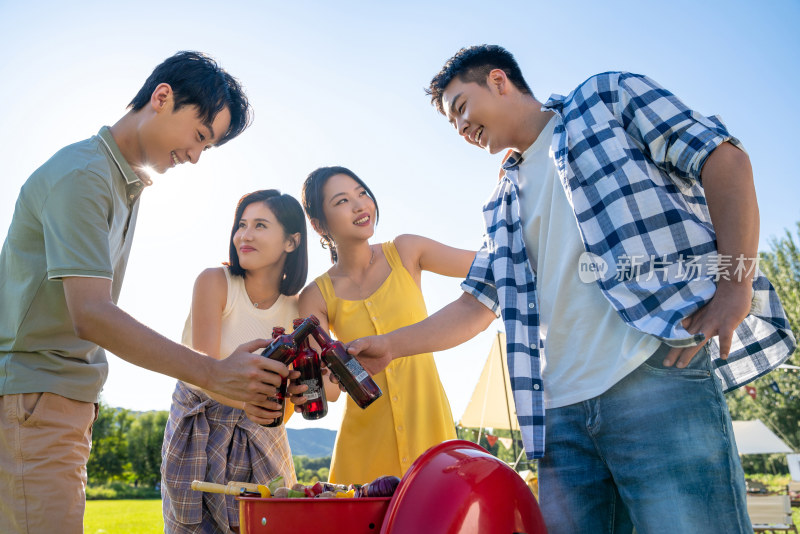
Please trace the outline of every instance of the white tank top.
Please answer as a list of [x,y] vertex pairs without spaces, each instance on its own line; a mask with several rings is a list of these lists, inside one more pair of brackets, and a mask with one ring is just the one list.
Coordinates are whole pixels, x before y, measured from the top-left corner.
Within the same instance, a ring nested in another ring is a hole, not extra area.
[[[231,276],[228,266],[223,267],[227,282],[227,291],[226,304],[222,314],[220,350],[220,355],[224,358],[230,355],[241,344],[259,338],[271,339],[273,327],[280,326],[290,333],[293,329],[293,320],[298,317],[297,296],[280,295],[277,300],[271,307],[266,309],[255,308],[246,293],[243,276]],[[186,321],[182,337],[182,344],[192,347],[191,310]]]

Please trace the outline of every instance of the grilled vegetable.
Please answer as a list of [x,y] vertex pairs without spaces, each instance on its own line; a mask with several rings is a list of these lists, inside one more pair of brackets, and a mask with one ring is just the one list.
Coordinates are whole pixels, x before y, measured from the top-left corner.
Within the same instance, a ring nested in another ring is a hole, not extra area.
[[391,497],[400,483],[400,479],[395,476],[390,475],[378,477],[368,484],[361,488],[361,497]]
[[272,491],[272,496],[276,498],[287,498],[289,495],[290,489],[285,487],[279,487],[281,488],[277,488],[273,493]]
[[274,495],[278,489],[284,486],[284,480],[282,476],[278,476],[270,481],[268,484],[268,487],[271,493]]

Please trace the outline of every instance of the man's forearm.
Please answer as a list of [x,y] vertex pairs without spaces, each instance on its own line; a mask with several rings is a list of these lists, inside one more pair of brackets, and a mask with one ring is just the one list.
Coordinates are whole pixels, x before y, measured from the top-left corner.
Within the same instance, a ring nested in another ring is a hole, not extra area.
[[468,341],[487,328],[496,318],[495,314],[471,295],[464,293],[461,297],[421,322],[399,329],[385,335],[389,344],[393,358],[438,351],[447,350]]
[[[746,154],[729,143],[722,143],[708,158],[702,170],[702,179],[712,223],[716,234],[718,254],[731,260],[728,275],[729,280],[722,279],[720,283],[751,286],[755,268],[754,262],[758,259],[759,214],[751,166]],[[739,266],[740,258],[744,258],[744,263]]]
[[97,308],[83,317],[78,334],[83,338],[93,342],[132,364],[179,379],[205,389],[209,387],[210,368],[213,363],[212,359],[194,351],[183,345],[174,342],[142,324],[111,302],[94,304]]

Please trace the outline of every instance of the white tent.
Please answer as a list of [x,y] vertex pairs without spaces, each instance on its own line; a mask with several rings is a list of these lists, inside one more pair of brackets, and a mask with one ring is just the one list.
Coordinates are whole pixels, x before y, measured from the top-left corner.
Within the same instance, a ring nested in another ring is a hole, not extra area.
[[740,455],[749,454],[793,453],[794,451],[776,435],[760,420],[756,419],[751,421],[732,421],[733,429],[738,450]]
[[505,354],[506,337],[504,332],[497,332],[477,385],[474,390],[466,409],[459,423],[462,427],[504,429],[519,430],[511,386],[508,375]]

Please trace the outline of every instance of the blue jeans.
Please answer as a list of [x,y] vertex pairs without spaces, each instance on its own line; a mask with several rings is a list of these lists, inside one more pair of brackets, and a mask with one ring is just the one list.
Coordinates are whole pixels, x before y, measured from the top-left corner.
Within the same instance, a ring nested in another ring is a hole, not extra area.
[[586,401],[546,411],[546,453],[540,461],[540,506],[550,534],[612,534],[631,533],[635,526],[636,534],[667,533],[753,533],[747,512],[744,476],[736,448],[730,417],[718,379],[712,372],[707,350],[702,349],[686,369],[664,368],[662,362],[669,348],[663,345],[650,359],[602,395]]

